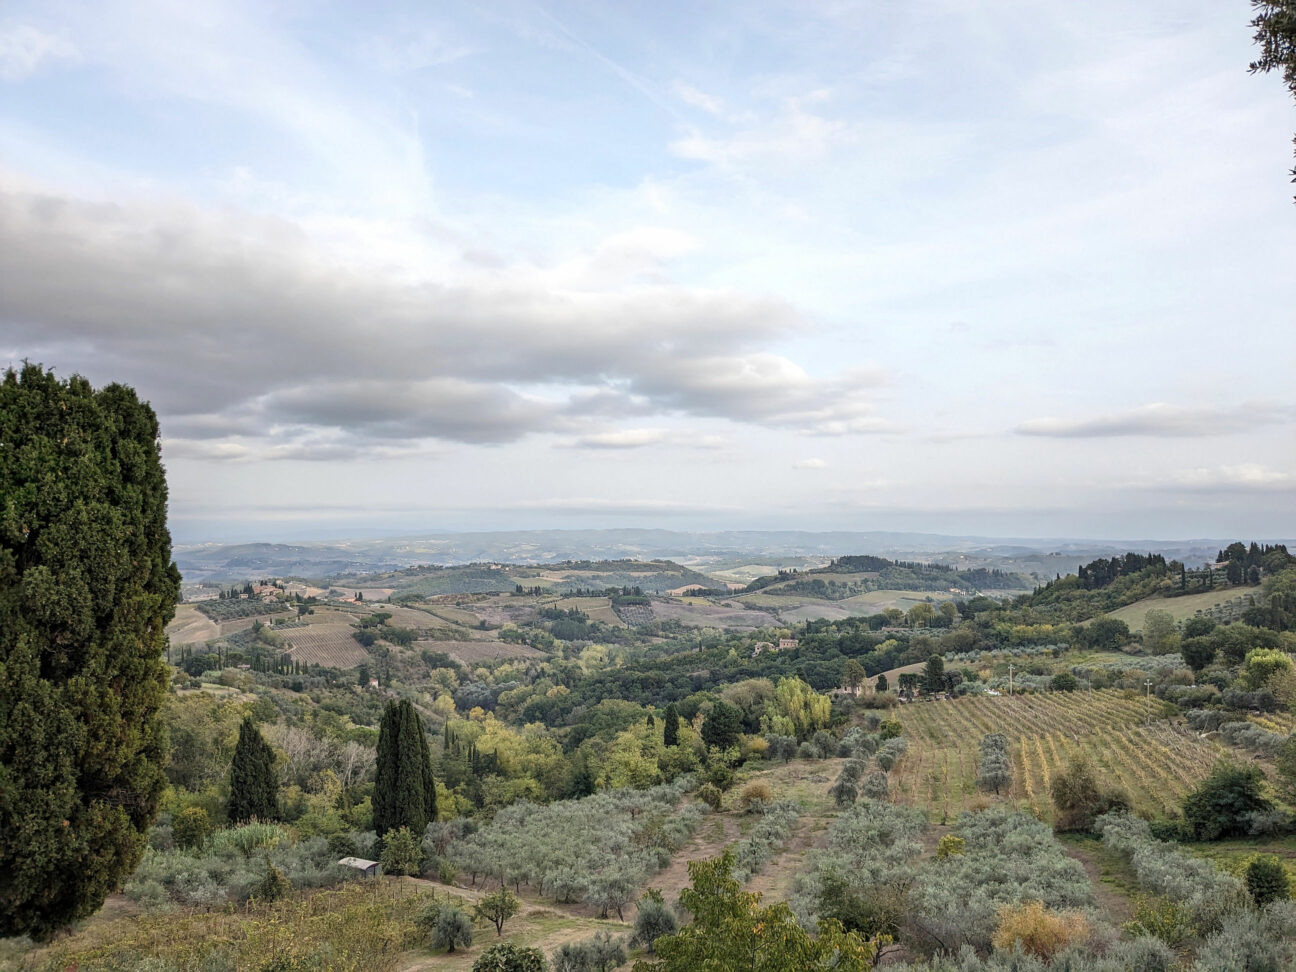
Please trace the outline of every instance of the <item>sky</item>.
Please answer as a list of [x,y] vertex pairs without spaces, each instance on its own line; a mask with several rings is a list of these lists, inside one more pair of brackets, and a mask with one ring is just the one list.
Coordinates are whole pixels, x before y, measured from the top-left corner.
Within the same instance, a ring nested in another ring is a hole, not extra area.
[[173,533],[182,540],[556,527],[887,529],[998,535],[1155,538],[1296,536],[1296,213],[1288,174],[1296,110],[1278,76],[1250,76],[1249,6],[1241,0],[1093,0],[1079,5],[986,0],[485,4],[5,0],[0,5],[0,365],[37,361],[61,374],[131,384],[159,413]]

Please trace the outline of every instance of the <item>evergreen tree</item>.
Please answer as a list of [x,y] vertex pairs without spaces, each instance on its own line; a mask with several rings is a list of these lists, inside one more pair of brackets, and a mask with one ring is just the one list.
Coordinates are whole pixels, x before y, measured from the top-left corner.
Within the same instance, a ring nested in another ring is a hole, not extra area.
[[226,812],[231,822],[242,823],[254,819],[265,821],[278,819],[277,784],[274,767],[274,751],[264,740],[250,717],[245,717],[241,724],[230,772],[230,793]]
[[672,702],[667,706],[664,716],[664,733],[663,740],[665,746],[672,747],[678,745],[679,727],[679,718],[677,706]]
[[166,525],[166,482],[159,458],[157,421],[152,409],[125,386],[112,385],[96,392],[83,377],[61,381],[35,364],[0,379],[0,937],[26,934],[43,941],[68,924],[93,913],[138,863],[165,784],[165,737],[159,715],[166,695],[165,626],[172,617],[180,585]]
[[373,805],[374,827],[380,837],[398,827],[407,827],[413,833],[422,834],[428,823],[437,818],[437,803],[429,746],[420,718],[408,700],[387,703],[380,725]]

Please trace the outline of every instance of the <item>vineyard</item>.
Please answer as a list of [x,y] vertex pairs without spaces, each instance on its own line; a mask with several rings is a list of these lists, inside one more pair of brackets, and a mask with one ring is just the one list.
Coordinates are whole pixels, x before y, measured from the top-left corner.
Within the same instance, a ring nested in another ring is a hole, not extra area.
[[352,634],[354,630],[349,624],[313,624],[305,627],[282,630],[282,634],[289,647],[289,653],[295,660],[330,668],[343,669],[353,668],[368,661],[370,656],[355,640]]
[[1128,791],[1136,812],[1158,816],[1176,813],[1182,797],[1201,780],[1224,750],[1221,746],[1162,716],[1159,702],[1151,700],[1151,725],[1145,725],[1146,700],[1130,692],[1110,691],[1036,694],[1011,697],[977,697],[903,706],[898,712],[910,748],[893,773],[892,791],[904,802],[926,806],[933,820],[953,820],[961,810],[981,806],[994,797],[976,787],[979,740],[989,732],[1002,732],[1009,738],[1012,761],[1012,787],[1003,798],[1028,807],[1041,819],[1052,819],[1049,783],[1073,753],[1084,752],[1102,776]]

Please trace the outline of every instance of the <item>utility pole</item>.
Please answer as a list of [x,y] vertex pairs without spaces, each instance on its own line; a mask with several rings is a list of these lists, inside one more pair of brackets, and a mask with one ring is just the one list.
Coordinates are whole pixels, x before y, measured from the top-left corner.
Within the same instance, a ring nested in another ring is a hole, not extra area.
[[1014,665],[1010,662],[1009,666],[1010,684],[1010,698],[1013,694],[1013,677]]
[[1150,727],[1150,694],[1151,682],[1150,678],[1146,678],[1145,681],[1146,694],[1145,703],[1145,724]]

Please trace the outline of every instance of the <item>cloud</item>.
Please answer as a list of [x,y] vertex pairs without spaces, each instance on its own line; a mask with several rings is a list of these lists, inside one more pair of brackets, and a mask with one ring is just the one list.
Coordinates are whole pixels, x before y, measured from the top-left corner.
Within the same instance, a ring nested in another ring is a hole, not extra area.
[[1280,471],[1254,462],[1235,465],[1224,465],[1212,467],[1200,467],[1180,470],[1172,474],[1170,488],[1191,491],[1282,491],[1296,488],[1296,475]]
[[609,450],[634,449],[661,443],[666,440],[666,430],[657,428],[635,428],[588,434],[580,436],[568,444],[572,447]]
[[[0,334],[26,355],[96,379],[128,380],[150,397],[177,438],[250,437],[293,426],[379,440],[436,439],[485,444],[509,442],[536,432],[576,432],[592,419],[658,415],[706,417],[813,434],[842,435],[886,430],[870,396],[884,377],[874,370],[820,377],[761,346],[805,328],[796,311],[780,299],[719,289],[637,282],[602,285],[588,273],[575,285],[567,266],[459,267],[450,283],[418,272],[417,254],[409,266],[377,267],[344,256],[365,253],[366,237],[321,248],[303,223],[135,199],[100,203],[23,186],[0,175]],[[643,228],[609,237],[592,249],[590,261],[657,262],[694,245],[690,237],[662,228]]]
[[1290,406],[1271,403],[1252,403],[1234,407],[1206,407],[1190,408],[1161,403],[1154,403],[1130,411],[1085,419],[1039,418],[1020,423],[1013,431],[1021,435],[1057,438],[1097,438],[1139,436],[1160,437],[1199,437],[1234,434],[1249,431],[1258,426],[1290,421],[1296,414],[1296,410]]
[[54,61],[75,59],[78,53],[76,47],[67,39],[44,32],[30,25],[19,25],[6,29],[0,29],[0,78],[9,81],[18,81],[33,75],[45,64]]
[[725,107],[722,99],[705,93],[693,86],[681,81],[676,81],[672,86],[673,93],[686,104],[692,107],[698,108],[714,116],[721,117],[725,114]]
[[792,465],[792,468],[800,470],[821,470],[827,468],[827,462],[820,458],[808,458],[795,461]]

